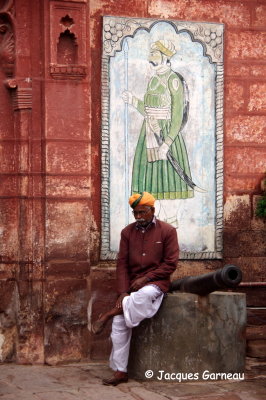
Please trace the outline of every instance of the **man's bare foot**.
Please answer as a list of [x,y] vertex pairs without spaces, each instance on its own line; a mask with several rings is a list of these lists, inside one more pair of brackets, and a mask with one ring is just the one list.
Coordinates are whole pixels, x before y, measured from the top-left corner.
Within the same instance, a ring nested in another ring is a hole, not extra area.
[[92,332],[95,334],[100,334],[103,330],[107,321],[108,320],[101,319],[101,316],[99,316],[99,319],[92,324]]
[[92,325],[91,330],[94,335],[99,335],[103,330],[105,326],[105,325],[109,318],[107,318],[106,314],[100,314],[98,319]]
[[109,319],[116,315],[124,314],[123,313],[123,309],[119,309],[115,307],[103,315],[101,314],[100,313],[98,320],[93,323],[92,325],[92,329],[91,329],[94,334],[100,334],[103,330],[105,326]]

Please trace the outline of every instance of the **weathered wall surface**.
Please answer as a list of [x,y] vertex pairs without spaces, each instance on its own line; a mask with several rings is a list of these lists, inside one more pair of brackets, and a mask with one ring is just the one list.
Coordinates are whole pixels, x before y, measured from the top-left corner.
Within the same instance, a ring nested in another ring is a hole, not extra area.
[[45,139],[45,173],[46,177],[45,228],[45,297],[43,302],[44,310],[44,342],[45,362],[51,364],[72,360],[79,360],[88,356],[87,306],[89,297],[88,281],[90,266],[89,260],[90,244],[89,236],[90,222],[90,116],[88,77],[89,68],[87,32],[87,1],[71,2],[50,1],[48,7],[44,7],[45,35],[47,42],[45,49],[45,91],[43,100],[45,113],[44,127]]
[[[255,204],[261,193],[261,182],[266,169],[265,159],[266,151],[266,99],[265,95],[266,51],[265,41],[266,33],[266,7],[264,1],[250,0],[241,1],[231,0],[186,0],[122,1],[92,0],[90,4],[92,71],[92,113],[95,117],[92,126],[92,153],[98,169],[100,166],[100,144],[98,135],[100,130],[101,106],[98,89],[102,81],[99,72],[101,65],[101,40],[102,16],[107,15],[214,22],[225,23],[225,48],[224,52],[225,68],[224,133],[224,259],[220,261],[181,261],[174,277],[178,278],[187,275],[194,275],[210,271],[229,263],[237,265],[242,269],[245,282],[265,282],[265,222],[255,217]],[[266,306],[265,288],[255,287],[246,287],[240,290],[247,293],[248,306]],[[100,345],[108,338],[109,330],[97,337],[93,337],[91,354],[93,358],[107,357],[106,348]],[[91,317],[95,319],[99,312],[98,307],[99,292],[94,290],[92,285],[93,304]],[[101,268],[101,278],[106,271],[106,280],[111,272],[106,270],[106,264],[98,264],[96,269],[92,268],[92,276],[96,279]],[[100,231],[100,197],[96,197],[93,211]],[[97,176],[92,176],[92,186],[96,188],[97,196],[100,196],[100,183]],[[249,308],[250,319],[257,320],[254,309]],[[103,305],[101,302],[101,309],[108,309],[109,299]],[[266,324],[265,310],[260,322]]]
[[[51,363],[83,359],[89,356],[94,359],[107,358],[110,347],[108,328],[100,337],[91,337],[87,325],[114,301],[114,263],[102,263],[99,259],[101,210],[100,147],[101,123],[101,35],[103,15],[114,15],[214,22],[225,23],[225,122],[224,157],[225,161],[224,212],[224,261],[181,261],[175,277],[200,273],[218,268],[225,263],[234,263],[242,268],[245,282],[265,280],[265,223],[254,216],[255,204],[261,193],[260,183],[265,171],[266,57],[266,8],[264,0],[180,0],[176,1],[136,0],[41,0],[3,0],[0,5],[0,150],[1,156],[0,215],[0,361],[12,360],[21,363]],[[266,306],[261,288],[241,289],[249,292],[248,306]],[[252,330],[250,338],[257,337]]]
[[[90,108],[89,79],[88,6],[86,1],[44,1],[18,0],[1,2],[0,54],[1,60],[1,95],[0,146],[2,154],[1,171],[1,215],[0,322],[0,361],[13,360],[19,363],[53,363],[88,358],[89,334],[87,327],[87,308],[89,296],[90,212]],[[6,71],[5,66],[14,56],[12,70]]]

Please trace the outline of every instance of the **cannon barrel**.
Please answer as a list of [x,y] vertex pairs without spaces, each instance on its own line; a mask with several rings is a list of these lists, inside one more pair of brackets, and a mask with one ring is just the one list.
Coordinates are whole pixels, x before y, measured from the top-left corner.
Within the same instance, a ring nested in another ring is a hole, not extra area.
[[179,290],[183,292],[192,293],[204,296],[214,291],[227,288],[234,288],[241,282],[242,278],[242,273],[239,267],[232,265],[225,265],[224,267],[215,271],[197,276],[189,276],[181,279],[175,280],[171,283],[170,292]]

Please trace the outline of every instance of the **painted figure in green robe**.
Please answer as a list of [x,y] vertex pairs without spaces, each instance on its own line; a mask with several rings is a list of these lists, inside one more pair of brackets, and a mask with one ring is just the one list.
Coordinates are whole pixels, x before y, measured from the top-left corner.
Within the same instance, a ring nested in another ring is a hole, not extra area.
[[185,144],[180,132],[184,124],[184,118],[186,103],[186,99],[185,86],[182,77],[171,69],[170,59],[176,52],[174,44],[168,40],[158,40],[151,45],[149,60],[153,67],[155,72],[149,83],[143,100],[137,99],[130,91],[125,91],[122,96],[125,102],[133,106],[143,115],[144,119],[138,141],[135,154],[132,176],[132,193],[139,193],[143,191],[150,192],[157,200],[186,199],[194,196],[194,192],[178,174],[170,163],[167,158],[167,153],[170,148],[173,156],[188,176],[191,177],[189,163]]

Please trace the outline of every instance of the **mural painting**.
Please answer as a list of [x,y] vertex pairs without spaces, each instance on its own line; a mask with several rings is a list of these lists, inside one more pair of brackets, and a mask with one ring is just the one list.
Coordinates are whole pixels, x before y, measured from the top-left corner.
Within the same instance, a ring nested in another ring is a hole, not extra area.
[[121,229],[129,223],[135,221],[128,206],[128,197],[133,193],[148,191],[157,199],[155,206],[157,217],[171,224],[178,230],[178,234],[182,258],[220,258],[222,249],[221,237],[222,210],[222,92],[223,65],[222,61],[223,25],[219,24],[147,20],[149,19],[129,19],[117,17],[104,17],[103,32],[103,69],[102,98],[103,102],[102,149],[103,162],[102,179],[102,205],[103,209],[102,232],[102,258],[113,259],[117,253]]

